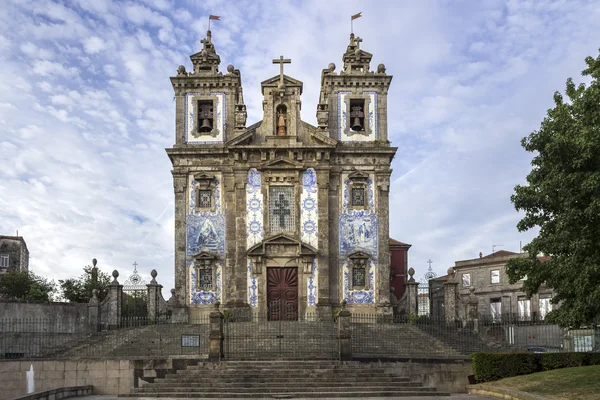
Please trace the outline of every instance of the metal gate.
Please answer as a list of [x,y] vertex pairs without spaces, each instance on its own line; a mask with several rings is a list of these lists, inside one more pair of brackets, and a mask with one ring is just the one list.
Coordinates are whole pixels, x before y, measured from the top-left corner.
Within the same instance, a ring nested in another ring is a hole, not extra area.
[[137,262],[134,262],[134,271],[123,284],[122,309],[121,315],[122,317],[122,325],[128,325],[137,324],[147,317],[147,309],[148,295],[146,282],[142,279],[137,270]]
[[249,313],[245,315],[226,315],[224,323],[224,353],[226,359],[339,359],[339,351],[336,324],[332,317],[320,320],[314,312],[308,312],[303,315],[298,315],[297,309],[291,304],[287,304],[284,300],[270,303],[266,313]]

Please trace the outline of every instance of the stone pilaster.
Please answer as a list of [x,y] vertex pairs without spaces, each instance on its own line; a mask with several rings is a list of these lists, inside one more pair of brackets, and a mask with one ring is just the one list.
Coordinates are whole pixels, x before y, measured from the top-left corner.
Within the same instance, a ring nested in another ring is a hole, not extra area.
[[186,217],[187,213],[186,206],[187,182],[187,174],[173,171],[175,203],[175,238],[174,236],[175,244],[174,258],[175,268],[175,288],[178,304],[183,305],[187,304],[186,293],[187,270],[186,261]]
[[248,179],[248,167],[240,167],[234,171],[235,199],[235,215],[233,216],[235,223],[235,229],[236,252],[233,283],[235,292],[231,297],[233,298],[236,306],[240,307],[247,303],[247,273],[246,236],[247,232],[246,221],[246,186]]
[[162,285],[158,284],[156,280],[157,272],[154,268],[151,272],[152,279],[150,283],[146,285],[147,287],[147,294],[148,298],[147,303],[147,315],[150,320],[157,320],[160,316],[160,293],[162,289]]
[[385,307],[390,305],[389,292],[390,294],[390,263],[389,240],[389,173],[381,174],[377,173],[377,211],[379,223],[379,252],[377,282],[377,298],[376,302],[380,305]]
[[329,222],[329,173],[328,168],[324,170],[320,169],[316,170],[317,179],[318,212],[318,255],[317,259],[318,263],[318,297],[317,310],[320,318],[331,318],[330,284],[329,251],[330,253],[329,240],[330,235]]
[[331,173],[329,182],[328,203],[329,218],[327,223],[329,227],[329,255],[328,259],[329,277],[329,291],[330,301],[332,305],[338,305],[342,302],[341,286],[340,282],[341,276],[339,262],[339,211],[340,205],[339,190],[341,178],[339,171]]

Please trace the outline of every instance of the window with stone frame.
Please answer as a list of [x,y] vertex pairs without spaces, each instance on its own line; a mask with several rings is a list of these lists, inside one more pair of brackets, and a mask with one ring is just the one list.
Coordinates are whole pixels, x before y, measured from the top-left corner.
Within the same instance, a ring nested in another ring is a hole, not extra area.
[[198,284],[197,286],[199,290],[205,291],[209,291],[213,290],[214,285],[213,278],[213,274],[212,267],[198,268]]
[[466,273],[462,274],[462,286],[465,287],[470,287],[471,285],[471,274],[469,273]]
[[0,257],[0,268],[8,268],[9,266],[9,255],[7,254],[1,254]]
[[369,174],[357,171],[348,175],[348,189],[349,193],[348,206],[350,209],[354,209],[358,210],[367,209],[369,205],[368,192],[368,182]]
[[369,289],[369,278],[368,274],[369,258],[368,254],[358,251],[349,255],[349,269],[350,275],[349,284],[351,290],[362,290]]
[[352,187],[351,190],[351,206],[355,208],[361,208],[365,207],[366,202],[365,195],[365,189],[362,185],[358,187]]
[[544,320],[549,312],[552,311],[551,294],[540,294],[539,297],[539,314],[540,320]]
[[491,299],[490,300],[490,314],[493,322],[501,321],[502,317],[502,303],[501,298],[493,298]]
[[497,270],[491,270],[490,273],[490,283],[493,284],[499,284],[500,282],[500,270],[496,269]]
[[524,321],[530,320],[531,318],[531,304],[530,299],[525,296],[519,296],[518,299],[518,314],[519,320]]
[[295,207],[294,188],[291,186],[269,186],[269,205],[268,209],[269,223],[269,229],[271,233],[286,232],[295,232]]
[[213,193],[212,189],[198,189],[197,192],[197,202],[196,204],[197,208],[206,209],[211,209],[212,207],[212,201]]

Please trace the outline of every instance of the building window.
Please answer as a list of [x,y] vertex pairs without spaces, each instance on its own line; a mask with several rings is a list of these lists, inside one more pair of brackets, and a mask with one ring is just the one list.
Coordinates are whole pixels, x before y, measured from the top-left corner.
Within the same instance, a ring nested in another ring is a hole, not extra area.
[[490,313],[492,320],[492,321],[497,322],[501,320],[502,311],[502,307],[501,298],[494,298],[490,299]]
[[500,270],[491,270],[490,276],[491,276],[490,282],[492,283],[490,284],[499,284],[500,282]]
[[351,190],[351,206],[354,207],[361,207],[361,208],[365,206],[365,188],[363,187],[353,187]]
[[294,191],[292,186],[271,186],[269,189],[269,225],[271,233],[284,232],[295,232],[295,212]]
[[364,265],[362,266],[354,266],[352,269],[352,284],[353,288],[365,287],[366,285],[366,269]]
[[539,311],[540,319],[543,320],[545,319],[547,315],[552,309],[551,299],[551,295],[549,294],[540,294],[539,297]]
[[465,287],[470,287],[471,285],[471,274],[469,273],[464,273],[466,274],[462,274],[462,286]]
[[8,268],[9,266],[9,255],[7,254],[3,254],[1,255],[0,256],[0,268]]
[[518,314],[519,320],[524,321],[530,320],[531,318],[531,308],[530,299],[524,296],[519,296],[518,299]]
[[211,189],[198,189],[197,192],[197,208],[206,209],[211,209],[212,207],[212,199],[213,195]]
[[198,272],[199,272],[198,277],[198,288],[201,290],[205,291],[209,291],[213,289],[213,274],[212,269],[213,268],[209,267],[207,268],[199,269]]

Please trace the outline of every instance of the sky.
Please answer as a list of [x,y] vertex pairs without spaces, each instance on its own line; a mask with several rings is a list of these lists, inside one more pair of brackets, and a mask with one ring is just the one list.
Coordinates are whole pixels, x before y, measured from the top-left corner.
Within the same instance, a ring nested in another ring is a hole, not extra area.
[[56,280],[79,276],[95,257],[102,272],[119,271],[121,284],[132,273],[134,261],[146,281],[155,268],[166,298],[173,285],[174,204],[171,165],[164,149],[175,144],[175,107],[170,79],[181,63],[191,70],[190,55],[200,50],[210,13],[223,17],[210,26],[223,72],[229,63],[241,70],[249,126],[263,118],[260,82],[280,73],[271,60],[282,55],[292,60],[284,73],[304,82],[302,118],[315,126],[321,71],[332,61],[340,68],[350,32],[350,15],[362,11],[362,17],[354,21],[354,33],[364,39],[360,47],[373,54],[372,69],[382,62],[393,79],[388,97],[389,139],[399,149],[394,159],[390,200],[390,236],[411,245],[408,261],[418,279],[427,271],[429,259],[434,272],[441,276],[458,260],[474,258],[499,249],[517,251],[534,237],[537,231],[518,232],[516,225],[521,217],[509,200],[515,185],[524,183],[533,156],[521,147],[519,140],[539,128],[556,90],[563,92],[568,76],[581,83],[585,56],[597,56],[600,42],[600,1],[391,0],[387,1],[331,0],[286,1],[148,0],[122,1],[108,0],[2,0],[0,10],[0,234],[24,236],[30,252],[30,270]]

